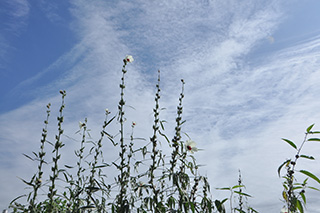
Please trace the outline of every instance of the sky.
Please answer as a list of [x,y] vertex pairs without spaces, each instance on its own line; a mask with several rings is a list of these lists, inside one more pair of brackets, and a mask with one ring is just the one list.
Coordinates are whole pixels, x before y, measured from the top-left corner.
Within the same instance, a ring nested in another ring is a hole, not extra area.
[[[314,129],[320,129],[320,86],[320,56],[320,2],[316,0],[293,0],[289,2],[270,0],[180,0],[148,1],[98,0],[89,2],[84,0],[31,1],[23,0],[1,0],[0,6],[0,125],[0,209],[5,209],[12,199],[26,192],[25,186],[18,177],[29,179],[37,169],[35,164],[24,157],[22,153],[30,154],[38,149],[48,102],[52,104],[49,132],[55,131],[60,99],[59,90],[67,90],[64,128],[67,136],[78,137],[74,134],[78,129],[78,122],[87,118],[94,136],[98,136],[98,131],[103,121],[106,107],[115,115],[120,92],[119,87],[123,57],[131,54],[135,60],[127,66],[126,87],[127,119],[137,123],[136,134],[147,138],[151,135],[152,111],[158,68],[161,72],[161,106],[167,109],[159,115],[167,122],[168,136],[172,135],[175,122],[175,111],[181,89],[181,79],[185,80],[184,117],[187,121],[182,128],[202,150],[194,154],[200,164],[206,164],[201,169],[201,173],[208,176],[214,198],[222,199],[230,195],[225,192],[219,191],[214,188],[237,185],[239,168],[248,193],[254,197],[249,200],[250,205],[260,212],[279,212],[283,204],[281,200],[282,181],[277,174],[278,166],[287,159],[295,156],[295,151],[280,138],[287,138],[301,144],[306,128],[315,122]],[[320,144],[308,143],[303,148],[303,153],[316,157],[314,162],[300,161],[297,168],[309,170],[319,176]],[[307,212],[317,212],[320,207],[317,192],[307,191]],[[76,142],[69,142],[62,152],[67,156],[63,161],[70,159],[69,153],[78,148]],[[107,149],[106,154],[111,160],[115,150]],[[318,185],[309,179],[310,185]]]

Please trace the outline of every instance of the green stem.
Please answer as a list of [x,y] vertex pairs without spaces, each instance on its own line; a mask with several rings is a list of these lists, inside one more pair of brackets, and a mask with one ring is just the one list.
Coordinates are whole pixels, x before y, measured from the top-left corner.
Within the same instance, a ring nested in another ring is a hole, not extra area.
[[38,172],[38,176],[35,181],[34,189],[34,193],[32,198],[29,203],[31,208],[31,212],[35,210],[35,203],[38,191],[41,186],[43,171],[42,172],[42,167],[45,162],[44,158],[45,154],[44,149],[45,144],[47,135],[47,128],[50,115],[50,108],[51,104],[49,103],[47,106],[47,116],[45,122],[44,120],[45,126],[42,132],[42,136],[40,150],[38,154],[39,159]]
[[55,190],[55,184],[57,177],[58,179],[59,171],[58,166],[58,162],[61,156],[59,153],[59,149],[63,147],[64,145],[61,141],[61,137],[63,133],[62,125],[64,117],[63,116],[63,110],[65,106],[64,101],[65,95],[66,97],[66,92],[64,91],[60,91],[60,92],[62,96],[62,103],[59,111],[60,113],[59,117],[57,118],[58,122],[58,135],[56,135],[56,142],[54,146],[55,157],[53,157],[53,162],[54,164],[52,168],[52,176],[50,176],[51,184],[51,185],[49,188],[49,192],[48,196],[49,200],[49,205],[48,209],[50,213],[51,212],[53,211],[54,199],[55,194],[56,196],[57,190]]
[[124,202],[126,193],[126,189],[127,183],[126,184],[127,175],[125,171],[126,164],[125,161],[126,146],[124,143],[124,107],[125,103],[124,98],[125,78],[125,74],[126,72],[125,68],[127,63],[125,59],[124,61],[124,65],[123,65],[121,82],[120,87],[121,92],[120,95],[120,99],[118,107],[119,111],[119,119],[118,117],[120,124],[120,148],[121,150],[119,154],[120,158],[120,166],[119,164],[120,176],[119,174],[118,179],[120,186],[120,193],[118,199],[118,205],[120,212],[124,207]]

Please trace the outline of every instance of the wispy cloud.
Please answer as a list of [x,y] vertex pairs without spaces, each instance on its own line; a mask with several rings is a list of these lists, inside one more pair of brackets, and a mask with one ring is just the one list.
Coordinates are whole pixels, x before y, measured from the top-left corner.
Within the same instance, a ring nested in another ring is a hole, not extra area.
[[[242,74],[228,75],[228,81],[224,80],[218,81],[225,88],[217,91],[216,86],[212,86],[213,92],[210,98],[206,95],[210,90],[205,91],[202,96],[207,97],[205,106],[216,106],[204,108],[207,114],[212,115],[199,120],[191,116],[192,124],[202,127],[211,121],[211,125],[207,126],[207,133],[200,137],[207,151],[204,163],[211,156],[216,156],[212,159],[214,170],[208,174],[215,176],[216,186],[230,178],[220,179],[218,174],[222,174],[227,171],[235,173],[240,168],[244,172],[247,182],[248,190],[252,190],[255,197],[253,202],[262,207],[263,203],[270,203],[265,209],[276,209],[276,204],[279,197],[273,197],[281,193],[281,186],[276,184],[279,180],[276,175],[276,169],[283,160],[294,155],[294,152],[290,152],[290,148],[281,142],[280,137],[291,138],[298,143],[302,142],[304,129],[311,124],[319,120],[320,114],[316,110],[319,106],[319,89],[315,83],[319,81],[320,76],[318,72],[319,38],[317,37],[299,45],[274,53],[258,66],[247,66],[241,70]],[[315,155],[320,149],[308,144],[303,151]],[[258,191],[267,184],[269,188],[262,193]],[[310,205],[310,208],[316,208],[315,203]],[[234,175],[229,181],[233,181],[235,181]],[[193,112],[195,116],[198,111]],[[313,164],[313,169],[317,167]]]
[[12,16],[14,18],[22,18],[24,19],[27,15],[28,17],[29,11],[29,5],[28,1],[24,0],[15,0],[11,1],[6,1],[2,4],[6,4],[8,6],[5,8],[9,9],[8,15]]
[[[38,3],[41,9],[45,14],[45,15],[50,21],[54,23],[58,23],[64,21],[65,18],[58,13],[59,10],[66,9],[62,7],[64,7],[67,5],[66,2],[58,2],[41,0],[37,2]],[[65,13],[64,15],[66,15]]]
[[[2,21],[2,25],[0,33],[0,68],[3,69],[8,62],[10,57],[10,53],[14,48],[11,43],[11,36],[18,36],[23,28],[25,27],[26,21],[28,17],[30,8],[27,0],[14,0],[10,1],[6,0],[0,3],[1,7],[0,11],[1,13],[1,17],[7,21]],[[0,72],[1,75],[5,73]]]
[[[186,124],[184,129],[205,151],[197,153],[200,161],[207,164],[202,171],[208,174],[214,188],[237,184],[237,169],[241,169],[249,193],[255,196],[252,203],[264,211],[277,211],[282,207],[279,201],[281,185],[276,173],[277,166],[286,156],[291,154],[280,141],[281,137],[292,137],[300,139],[305,127],[319,119],[320,113],[315,112],[319,107],[319,90],[317,86],[320,76],[317,72],[319,65],[319,38],[315,37],[289,48],[270,53],[262,58],[255,56],[255,51],[265,42],[271,45],[268,39],[283,20],[283,11],[280,5],[266,1],[171,1],[115,1],[111,2],[97,1],[90,5],[86,1],[74,0],[70,10],[74,18],[71,24],[79,42],[67,53],[36,77],[27,80],[16,89],[33,95],[37,99],[26,106],[0,116],[0,126],[4,126],[0,133],[1,141],[8,141],[3,152],[9,157],[38,148],[37,137],[34,133],[41,129],[41,117],[38,112],[49,102],[58,107],[59,97],[54,93],[61,89],[67,89],[66,127],[69,132],[76,132],[77,121],[89,116],[92,127],[98,127],[105,107],[115,113],[117,109],[119,77],[123,58],[126,54],[133,54],[136,60],[128,68],[126,100],[137,110],[128,109],[128,118],[136,114],[134,118],[142,127],[141,134],[149,131],[147,126],[153,118],[148,116],[153,106],[153,85],[159,68],[162,74],[162,93],[161,106],[168,108],[162,115],[167,121],[174,121],[174,112],[180,90],[180,77],[186,80],[186,96],[184,100]],[[6,182],[13,179],[19,171],[32,172],[22,168],[21,158],[15,158],[9,161],[0,159],[13,168],[0,178]],[[0,200],[6,202],[14,195],[10,194],[9,198],[1,194]],[[173,126],[175,122],[168,122],[168,128]],[[5,167],[1,167],[1,174],[7,171]],[[14,149],[12,144],[19,144],[18,149]],[[69,146],[68,150],[74,149],[75,144]],[[272,45],[278,44],[276,39]]]

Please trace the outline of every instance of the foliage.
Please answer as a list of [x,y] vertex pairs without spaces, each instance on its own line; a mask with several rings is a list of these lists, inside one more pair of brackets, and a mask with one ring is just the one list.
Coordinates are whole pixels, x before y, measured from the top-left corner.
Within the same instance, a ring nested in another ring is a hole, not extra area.
[[[231,187],[216,188],[219,190],[229,191],[230,193],[230,197],[228,198],[226,198],[220,202],[221,201],[216,201],[221,207],[221,212],[225,212],[224,206],[222,206],[222,204],[229,200],[230,210],[230,212],[234,213],[237,212],[243,213],[247,212],[249,213],[253,213],[258,212],[250,206],[247,201],[249,197],[250,199],[252,196],[248,194],[243,192],[244,188],[245,190],[245,185],[242,184],[242,178],[240,170],[239,171],[239,175],[238,184]],[[233,207],[233,203],[236,202],[236,198],[238,198],[237,202],[238,206],[237,207]],[[235,195],[236,193],[237,197],[233,195]]]
[[[34,157],[24,154],[28,158],[38,163],[38,169],[29,181],[21,179],[31,189],[28,194],[20,195],[11,202],[9,207],[15,212],[110,212],[114,213],[133,212],[222,212],[226,212],[225,203],[229,201],[231,212],[258,212],[247,204],[251,195],[245,193],[240,170],[238,184],[231,187],[217,188],[231,192],[230,196],[222,200],[212,199],[208,178],[199,174],[199,167],[193,154],[198,150],[194,141],[186,134],[182,134],[182,128],[185,121],[182,116],[183,109],[184,87],[185,82],[181,79],[181,91],[178,101],[176,123],[172,139],[166,134],[165,121],[160,119],[160,113],[165,108],[160,107],[161,90],[160,85],[160,70],[158,74],[158,81],[156,85],[155,102],[153,114],[152,136],[148,139],[135,136],[134,131],[137,123],[132,122],[131,129],[126,131],[126,103],[125,96],[127,65],[133,61],[132,56],[127,56],[123,61],[122,74],[120,86],[120,99],[117,112],[113,114],[106,109],[105,116],[100,133],[100,138],[96,141],[92,139],[86,118],[79,125],[78,133],[81,137],[79,144],[79,149],[74,151],[77,160],[75,165],[61,165],[61,151],[66,144],[62,140],[62,136],[70,137],[64,133],[63,125],[66,91],[60,91],[62,101],[57,118],[58,131],[52,143],[48,138],[48,128],[51,104],[47,104],[47,116],[45,120],[38,153],[33,152]],[[282,139],[297,151],[294,160],[288,159],[278,168],[278,175],[285,168],[283,197],[287,208],[292,212],[298,211],[303,212],[306,204],[305,189],[319,190],[306,184],[309,177],[320,184],[320,180],[314,174],[306,170],[295,170],[298,159],[314,160],[314,157],[301,154],[301,149],[306,142],[320,141],[320,138],[309,138],[309,135],[320,134],[320,132],[312,132],[313,124],[307,129],[304,141],[298,149],[295,143],[287,139]],[[109,150],[118,150],[118,157],[110,162],[106,162],[103,154],[104,146]],[[296,181],[295,172],[298,172],[308,177],[301,183]],[[49,178],[45,179],[45,168],[50,168]],[[114,132],[110,125],[117,125],[119,132]],[[167,153],[160,146],[167,146],[172,153]],[[26,198],[26,203],[21,202],[21,198]],[[136,140],[144,142],[137,145]],[[44,196],[38,192],[45,192]]]
[[[197,151],[196,147],[187,147],[180,130],[185,122],[182,118],[184,91],[184,81],[181,80],[182,86],[177,109],[175,134],[171,142],[165,132],[165,121],[160,119],[160,80],[160,70],[158,76],[158,81],[156,88],[154,113],[153,133],[149,141],[143,138],[137,138],[134,134],[135,122],[131,126],[131,138],[126,138],[125,122],[127,121],[125,110],[126,103],[125,98],[125,77],[127,64],[134,60],[129,56],[124,59],[120,88],[120,100],[118,104],[118,112],[112,117],[107,109],[105,120],[102,126],[100,138],[96,141],[92,140],[87,124],[87,119],[79,123],[80,130],[76,132],[82,136],[79,147],[75,152],[77,159],[76,165],[60,165],[61,151],[65,144],[62,140],[64,133],[63,125],[64,120],[63,111],[66,92],[61,90],[62,100],[58,118],[58,132],[55,137],[55,143],[50,142],[47,138],[47,128],[50,111],[50,103],[47,107],[47,117],[43,131],[39,154],[34,152],[35,158],[25,155],[30,159],[39,161],[38,170],[30,181],[22,180],[33,189],[29,194],[19,196],[11,202],[10,206],[14,212],[150,212],[214,212],[215,204],[211,199],[210,188],[206,177],[200,175],[198,170],[199,166],[191,153]],[[106,145],[119,150],[118,158],[111,162],[104,162],[102,147],[105,140],[111,142]],[[43,181],[44,165],[51,166],[51,174],[49,180]],[[160,144],[165,145],[161,141],[165,142],[172,151],[171,155],[158,148]],[[48,164],[44,159],[51,157],[44,151],[47,145],[51,145],[52,159]],[[113,124],[119,126],[119,133],[111,133],[112,129],[108,127]],[[134,141],[141,140],[147,142],[141,147],[136,147]],[[39,190],[48,192],[46,198],[38,195]],[[26,197],[27,205],[18,202],[22,197]],[[113,177],[108,174],[118,174]],[[191,139],[186,135],[190,144]],[[192,146],[196,145],[192,141]]]
[[[283,138],[282,140],[289,144],[292,148],[296,150],[295,158],[291,159],[288,159],[281,164],[278,169],[279,178],[282,170],[286,170],[286,174],[282,178],[284,179],[283,184],[284,188],[282,194],[283,200],[285,204],[285,208],[290,212],[298,212],[303,213],[307,203],[306,198],[306,189],[310,189],[320,191],[318,188],[314,187],[308,185],[308,179],[310,178],[314,180],[320,184],[319,178],[312,173],[308,171],[304,170],[296,170],[297,163],[299,159],[315,160],[316,159],[312,156],[301,154],[303,146],[307,143],[318,142],[320,141],[320,138],[309,137],[312,135],[316,135],[320,133],[319,131],[312,131],[314,124],[311,124],[306,130],[304,139],[301,144],[299,148],[294,142],[288,139]],[[297,181],[296,172],[303,174],[306,178],[301,182]]]

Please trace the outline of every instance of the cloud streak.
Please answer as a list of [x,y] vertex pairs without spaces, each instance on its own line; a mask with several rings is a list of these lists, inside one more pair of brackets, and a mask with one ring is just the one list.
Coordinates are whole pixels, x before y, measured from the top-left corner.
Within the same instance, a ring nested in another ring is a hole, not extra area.
[[[293,154],[280,141],[281,137],[301,138],[305,127],[319,119],[319,90],[317,86],[320,76],[317,71],[319,66],[319,37],[314,37],[297,45],[261,56],[254,54],[264,45],[277,45],[277,38],[272,44],[267,40],[277,29],[284,17],[282,5],[265,1],[189,1],[166,1],[156,2],[136,1],[130,2],[120,1],[108,3],[100,1],[88,5],[86,1],[74,0],[70,10],[74,18],[70,25],[79,41],[73,48],[40,74],[32,79],[28,79],[16,89],[17,93],[23,90],[31,96],[36,97],[34,101],[16,110],[0,115],[0,126],[4,126],[0,133],[1,141],[6,141],[3,151],[3,156],[11,157],[38,149],[38,137],[34,133],[40,131],[42,119],[38,112],[50,101],[57,110],[60,98],[54,93],[61,89],[67,89],[66,127],[69,132],[75,132],[79,120],[88,117],[92,127],[98,128],[101,122],[103,111],[106,107],[115,113],[117,109],[119,79],[123,57],[127,54],[132,54],[135,58],[134,64],[130,65],[127,78],[126,97],[128,104],[134,106],[136,110],[128,109],[128,119],[132,116],[141,127],[140,133],[149,132],[148,126],[153,118],[145,115],[152,112],[154,84],[158,67],[161,71],[162,79],[161,83],[162,91],[161,105],[168,109],[161,114],[168,122],[168,129],[174,125],[175,108],[180,90],[180,77],[186,81],[186,87],[184,103],[184,117],[188,121],[183,129],[205,150],[196,154],[200,162],[208,164],[201,171],[207,173],[213,188],[237,184],[237,169],[241,169],[248,192],[256,197],[249,202],[261,212],[277,212],[280,208],[281,183],[276,174],[277,167],[286,157]],[[15,193],[24,187],[18,184],[19,180],[13,182],[15,176],[22,171],[31,176],[30,165],[22,165],[22,156],[11,160],[1,159],[3,165],[0,169],[2,182],[11,182],[16,184]],[[1,194],[0,201],[7,202],[16,195],[11,192],[8,196]],[[317,203],[310,203],[310,211],[317,207]],[[305,150],[311,152],[318,148],[311,147]],[[1,191],[8,190],[7,186],[1,185]],[[213,192],[219,196],[229,196],[219,192]],[[75,144],[69,146],[68,151],[76,148]],[[46,85],[41,84],[47,78]]]
[[[1,13],[2,13],[1,17],[7,21],[3,23],[0,32],[0,69],[3,69],[8,62],[9,58],[10,58],[10,54],[14,49],[11,43],[11,38],[6,36],[7,32],[10,32],[11,35],[18,36],[21,32],[21,30],[25,27],[26,21],[28,17],[30,8],[28,2],[25,0],[15,0],[11,1],[4,1],[0,4],[1,6]],[[2,70],[0,75],[6,75]]]

